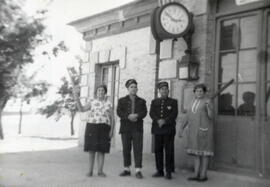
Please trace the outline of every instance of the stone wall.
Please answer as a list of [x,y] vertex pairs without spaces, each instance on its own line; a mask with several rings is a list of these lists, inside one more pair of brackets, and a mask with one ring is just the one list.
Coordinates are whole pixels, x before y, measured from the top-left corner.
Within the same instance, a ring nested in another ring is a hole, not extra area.
[[[146,27],[103,37],[94,39],[87,42],[91,42],[90,59],[89,57],[90,66],[88,84],[90,88],[89,96],[93,97],[93,90],[97,76],[95,69],[95,64],[101,63],[100,60],[109,51],[109,57],[105,57],[105,62],[110,63],[110,58],[113,56],[119,56],[112,60],[118,60],[120,68],[119,97],[126,95],[127,91],[124,85],[126,80],[130,78],[135,78],[138,82],[139,91],[138,95],[146,99],[148,111],[150,107],[150,103],[154,96],[155,82],[155,78],[156,56],[153,52],[154,45],[151,34],[151,30],[149,26]],[[209,79],[209,75],[211,66],[211,61],[206,62],[209,58],[207,54],[212,54],[211,49],[207,49],[207,42],[211,40],[211,31],[208,27],[207,0],[175,0],[185,5],[194,15],[193,19],[195,26],[195,31],[192,40],[192,47],[195,51],[200,64],[199,73],[200,80],[190,82],[178,80],[177,62],[176,61],[182,57],[186,48],[186,43],[181,37],[176,41],[163,41],[167,42],[165,46],[169,46],[172,53],[160,61],[159,79],[169,81],[171,86],[171,97],[178,99],[179,111],[177,122],[177,129],[178,129],[185,114],[182,112],[183,104],[185,105],[191,101],[192,95],[192,87],[199,82],[204,82]],[[177,166],[184,167],[192,167],[192,159],[185,154],[186,135],[180,140],[177,135],[175,138],[175,161]],[[151,152],[151,121],[149,115],[146,116],[144,128],[144,152]],[[121,150],[121,144],[120,137],[118,133],[119,127],[119,119],[115,130],[116,131],[115,148]],[[80,142],[82,143],[84,129],[82,124]],[[119,54],[117,53],[118,49],[123,50]]]
[[[149,110],[151,101],[154,96],[155,70],[155,59],[156,55],[151,55],[149,51],[150,43],[150,36],[151,34],[150,27],[145,27],[147,28],[133,30],[128,32],[97,39],[92,41],[92,49],[90,53],[90,58],[98,54],[99,61],[90,60],[90,68],[95,68],[95,64],[109,63],[115,61],[115,60],[119,62],[120,69],[120,73],[119,92],[118,96],[121,97],[125,96],[127,92],[125,85],[126,80],[133,78],[137,79],[139,91],[137,95],[143,98],[147,101],[147,108],[149,112]],[[144,152],[151,152],[151,121],[149,115],[145,118],[144,129]],[[89,78],[89,84],[90,88],[89,97],[93,97],[95,84],[96,80],[96,73],[90,69]],[[118,133],[119,129],[119,120],[117,116],[117,121],[115,135],[115,145],[116,149],[121,149],[121,139]],[[110,56],[108,61],[100,62],[100,59],[105,58],[101,56],[104,55],[104,51],[110,50]],[[118,57],[114,57],[114,60],[109,60],[115,56],[114,51],[118,51],[116,50],[121,49],[125,50],[125,53],[118,54]],[[85,129],[81,128],[81,133],[82,135]],[[83,136],[81,135],[81,141],[81,144],[83,140]]]

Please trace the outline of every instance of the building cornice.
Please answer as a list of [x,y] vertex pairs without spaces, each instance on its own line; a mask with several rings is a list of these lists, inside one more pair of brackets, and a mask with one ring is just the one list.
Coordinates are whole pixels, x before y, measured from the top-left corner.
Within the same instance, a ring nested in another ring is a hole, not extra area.
[[150,20],[151,14],[154,8],[158,6],[157,0],[138,0],[128,4],[106,11],[98,14],[77,20],[74,21],[68,24],[76,28],[79,32],[83,34],[85,40],[88,40],[101,37],[108,35],[116,34],[139,28],[145,27],[150,25]]

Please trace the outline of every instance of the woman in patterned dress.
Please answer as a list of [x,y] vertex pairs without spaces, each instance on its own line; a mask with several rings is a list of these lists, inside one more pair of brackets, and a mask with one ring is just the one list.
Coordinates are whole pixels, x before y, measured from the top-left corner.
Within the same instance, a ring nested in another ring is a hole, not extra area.
[[83,106],[81,104],[77,93],[78,93],[79,89],[74,88],[74,93],[78,107],[81,112],[87,112],[87,123],[85,132],[85,136],[84,151],[89,153],[90,163],[88,176],[90,177],[93,176],[93,171],[95,159],[95,155],[97,154],[98,176],[105,177],[107,176],[103,171],[105,153],[109,153],[110,147],[110,139],[112,138],[114,129],[114,118],[112,106],[111,102],[107,99],[106,95],[107,91],[107,87],[104,85],[99,85],[96,90],[96,98],[91,100],[87,105]]
[[210,101],[206,96],[207,87],[203,84],[199,84],[194,87],[195,98],[192,102],[188,110],[186,118],[182,124],[179,133],[179,137],[181,138],[183,134],[185,127],[189,127],[187,135],[188,141],[187,149],[186,150],[188,154],[194,156],[194,175],[188,178],[188,180],[194,180],[202,182],[207,180],[207,170],[209,159],[209,157],[214,155],[213,152],[213,125],[212,120],[213,114],[212,109],[212,105]]

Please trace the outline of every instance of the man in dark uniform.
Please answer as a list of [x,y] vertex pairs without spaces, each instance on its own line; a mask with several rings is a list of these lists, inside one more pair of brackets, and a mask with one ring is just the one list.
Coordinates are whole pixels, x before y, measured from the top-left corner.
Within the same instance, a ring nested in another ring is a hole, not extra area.
[[119,99],[117,109],[117,114],[120,118],[121,125],[120,126],[120,131],[122,142],[123,149],[124,171],[119,176],[130,176],[131,174],[130,170],[131,160],[131,150],[133,145],[134,156],[136,172],[135,176],[140,179],[143,178],[141,171],[142,165],[143,140],[143,119],[147,115],[146,101],[143,99],[137,96],[137,82],[133,79],[129,79],[125,85],[128,90],[129,94],[126,96]]
[[164,168],[163,164],[164,160],[164,150],[165,148],[165,153],[166,179],[171,179],[171,174],[174,169],[174,156],[173,158],[174,150],[174,138],[176,131],[175,127],[176,123],[176,119],[178,114],[178,107],[177,100],[168,97],[169,91],[168,82],[160,82],[157,86],[160,94],[160,98],[155,99],[151,101],[150,116],[153,120],[152,125],[152,134],[154,134],[155,140],[155,146],[154,144],[155,152],[156,166],[157,172],[152,177],[164,177]]

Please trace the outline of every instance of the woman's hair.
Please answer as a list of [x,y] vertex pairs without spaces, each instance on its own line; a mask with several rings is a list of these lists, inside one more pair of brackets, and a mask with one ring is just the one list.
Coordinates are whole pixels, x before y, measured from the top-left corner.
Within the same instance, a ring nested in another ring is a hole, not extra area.
[[194,86],[193,92],[195,93],[196,89],[197,89],[201,88],[205,94],[207,92],[207,88],[205,84],[198,84]]
[[97,91],[99,88],[103,88],[105,92],[106,95],[107,93],[107,86],[103,84],[98,86],[97,87],[95,91],[95,96],[97,93]]

